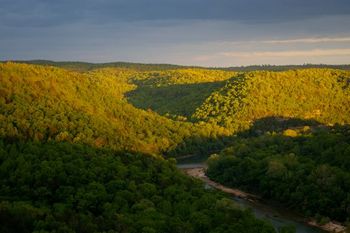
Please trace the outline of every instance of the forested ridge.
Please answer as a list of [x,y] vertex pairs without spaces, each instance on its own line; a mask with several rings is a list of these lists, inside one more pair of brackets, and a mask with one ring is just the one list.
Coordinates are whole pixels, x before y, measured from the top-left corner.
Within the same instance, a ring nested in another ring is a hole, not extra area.
[[192,116],[195,120],[199,120],[217,124],[233,130],[237,132],[248,129],[257,120],[262,118],[274,116],[316,120],[324,124],[350,124],[350,73],[345,71],[326,69],[306,69],[304,70],[293,70],[282,72],[276,72],[260,71],[244,73],[239,74],[228,81],[225,86],[211,94]]
[[[87,71],[100,68],[112,67],[119,68],[130,68],[145,71],[163,70],[176,69],[185,69],[189,68],[215,70],[233,71],[240,72],[244,72],[261,70],[268,71],[281,71],[301,69],[318,68],[326,68],[335,69],[350,70],[350,65],[348,64],[339,65],[317,64],[290,65],[254,65],[246,66],[224,67],[208,67],[188,66],[168,64],[146,64],[142,63],[122,62],[96,63],[68,61],[34,60],[16,60],[13,62],[29,64],[44,65],[55,66],[78,71]],[[6,61],[0,61],[1,62],[8,62]]]
[[228,135],[228,131],[221,127],[207,124],[194,124],[187,122],[171,120],[149,111],[137,109],[125,100],[124,93],[134,89],[135,85],[128,80],[137,74],[135,70],[106,68],[85,73],[78,73],[57,68],[12,63],[0,64],[1,81],[0,92],[0,137],[11,137],[26,140],[31,139],[39,141],[48,141],[52,140],[86,144],[98,147],[106,146],[118,150],[127,150],[148,153],[184,153],[196,151],[205,151],[215,149],[216,145],[212,145],[211,141]]
[[[146,64],[142,63],[122,62],[118,62],[96,63],[85,62],[73,61],[61,61],[39,60],[27,60],[22,61],[20,60],[16,60],[12,62],[20,63],[38,65],[49,66],[53,66],[66,69],[71,70],[82,72],[90,71],[92,70],[104,68],[126,68],[141,71],[169,70],[170,69],[194,68],[196,67],[191,66],[185,66],[169,64]],[[9,61],[0,61],[4,63]]]
[[[0,210],[1,232],[275,232],[270,224],[255,219],[250,211],[241,209],[223,196],[213,191],[204,190],[202,184],[184,176],[176,169],[174,160],[166,161],[163,157],[218,154],[209,158],[208,177],[229,186],[238,187],[261,195],[265,198],[278,201],[308,217],[316,217],[321,223],[331,219],[343,222],[349,221],[350,179],[349,169],[350,75],[349,71],[330,69],[303,69],[274,72],[268,71],[238,72],[227,69],[208,69],[167,65],[144,65],[124,63],[104,64],[44,62],[45,66],[9,62],[0,64]],[[288,226],[279,232],[291,232]]]

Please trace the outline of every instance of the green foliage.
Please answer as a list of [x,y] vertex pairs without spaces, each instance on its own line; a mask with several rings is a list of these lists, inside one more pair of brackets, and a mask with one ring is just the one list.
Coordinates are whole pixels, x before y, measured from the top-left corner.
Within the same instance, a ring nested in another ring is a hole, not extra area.
[[232,77],[236,73],[217,70],[193,69],[176,69],[178,70],[156,71],[139,73],[133,77],[133,83],[137,85],[138,88],[128,93],[128,100],[137,107],[145,109],[151,109],[163,115],[177,119],[181,116],[180,119],[187,120],[194,112],[212,92],[220,88],[224,85],[223,81]]
[[184,116],[183,120],[187,120],[194,112],[196,108],[200,106],[209,95],[214,91],[222,87],[223,83],[221,82],[213,82],[211,83],[185,84],[172,85],[157,87],[149,86],[139,87],[132,91],[127,94],[128,101],[138,108],[151,109],[159,114],[164,115],[171,117]]
[[289,226],[284,226],[279,229],[279,233],[292,233],[296,231],[296,230],[295,226],[291,225],[287,225]]
[[280,133],[268,133],[253,137],[238,137],[231,146],[222,151],[220,155],[210,159],[209,166],[207,173],[210,178],[229,186],[237,187],[260,194],[266,198],[280,201],[290,208],[294,208],[307,216],[316,216],[320,222],[325,222],[327,218],[344,222],[350,220],[350,195],[350,126],[336,126],[331,128],[319,127],[314,127],[308,132],[299,132],[297,136]]
[[293,70],[282,72],[271,72],[263,71],[237,74],[237,76],[229,80],[225,86],[208,97],[201,107],[199,107],[193,115],[193,119],[218,124],[234,131],[241,131],[249,128],[254,121],[266,117],[285,117],[305,119],[313,119],[325,124],[336,124],[334,123],[346,124],[350,123],[350,76],[349,72],[337,70],[323,69],[306,69],[302,70]]
[[137,71],[126,69],[119,69],[107,68],[86,73],[78,73],[58,68],[11,63],[0,64],[0,136],[16,138],[23,140],[50,141],[52,140],[86,144],[98,147],[107,147],[117,150],[139,151],[145,153],[168,153],[172,154],[202,152],[209,150],[217,149],[213,142],[229,133],[223,128],[206,124],[193,124],[188,122],[174,121],[150,111],[141,110],[134,107],[126,101],[123,94],[137,87],[130,83],[130,77],[137,76]]
[[271,225],[263,221],[255,219],[251,211],[236,208],[231,200],[225,199],[221,194],[205,190],[202,183],[191,179],[179,172],[173,164],[161,159],[157,159],[141,154],[132,154],[124,152],[117,153],[106,149],[97,149],[87,146],[53,142],[44,144],[40,143],[26,143],[10,142],[6,140],[0,142],[0,231],[8,233],[27,232],[126,232],[130,233],[147,232],[171,233],[180,232],[196,233],[201,232],[229,232],[236,233],[275,232]]
[[154,71],[138,73],[137,75],[133,77],[133,81],[137,84],[143,86],[151,86],[156,87],[173,85],[180,84],[188,84],[203,83],[218,82],[226,80],[234,76],[237,72],[227,71],[214,70],[200,69],[178,69],[176,70]]

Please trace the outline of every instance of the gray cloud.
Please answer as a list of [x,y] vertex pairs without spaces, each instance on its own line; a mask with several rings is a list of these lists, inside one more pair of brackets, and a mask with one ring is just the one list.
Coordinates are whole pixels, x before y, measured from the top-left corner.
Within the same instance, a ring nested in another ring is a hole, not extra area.
[[41,0],[0,0],[0,21],[3,25],[24,27],[29,26],[51,26],[71,23],[74,22],[85,22],[97,24],[101,24],[125,21],[156,20],[216,20],[239,21],[250,23],[275,22],[297,20],[317,17],[348,14],[350,11],[350,2],[347,0],[243,0],[59,0],[55,1]]

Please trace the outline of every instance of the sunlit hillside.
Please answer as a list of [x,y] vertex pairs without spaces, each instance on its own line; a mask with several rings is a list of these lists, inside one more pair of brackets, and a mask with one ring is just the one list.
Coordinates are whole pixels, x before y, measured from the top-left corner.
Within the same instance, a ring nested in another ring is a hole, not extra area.
[[187,149],[193,151],[196,146],[199,151],[203,148],[210,149],[210,140],[214,140],[218,137],[227,135],[227,131],[222,128],[205,124],[195,124],[171,120],[149,111],[141,110],[134,107],[125,100],[124,93],[134,89],[135,85],[129,83],[129,77],[135,76],[138,72],[127,69],[107,69],[97,70],[86,73],[78,73],[58,68],[10,63],[0,65],[1,81],[0,79],[1,106],[0,137],[18,138],[23,140],[32,139],[38,141],[64,141],[76,143],[82,143],[98,147],[105,146],[118,150],[141,151],[145,153],[156,153],[180,150],[185,154]]
[[273,72],[263,71],[242,73],[229,80],[224,87],[212,93],[195,112],[192,117],[196,120],[204,121],[214,123],[236,131],[246,129],[253,124],[256,120],[267,117],[281,117],[307,119],[313,119],[325,124],[350,124],[350,73],[346,71],[326,69],[305,69],[301,70],[278,72]]

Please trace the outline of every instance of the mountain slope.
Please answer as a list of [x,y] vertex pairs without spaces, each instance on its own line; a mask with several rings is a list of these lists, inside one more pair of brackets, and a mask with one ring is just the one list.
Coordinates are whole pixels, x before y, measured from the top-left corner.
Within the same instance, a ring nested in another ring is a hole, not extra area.
[[267,117],[288,117],[306,119],[313,119],[325,124],[333,124],[337,123],[344,124],[350,123],[350,73],[345,71],[326,69],[307,69],[281,72],[272,72],[264,71],[244,73],[240,74],[229,80],[223,88],[211,94],[192,116],[194,120],[199,120],[218,124],[236,131],[249,128],[255,120]]
[[78,73],[58,68],[12,63],[0,64],[0,137],[7,137],[18,138],[23,140],[32,139],[39,141],[48,141],[53,140],[89,144],[97,147],[106,146],[118,150],[140,151],[146,153],[157,153],[174,151],[179,147],[185,154],[187,149],[193,151],[210,149],[209,141],[228,134],[223,128],[204,124],[194,124],[186,122],[174,121],[149,111],[140,110],[127,103],[124,97],[125,92],[132,90],[135,86],[129,83],[129,77],[135,75],[136,71],[128,69],[105,69],[84,73]]

